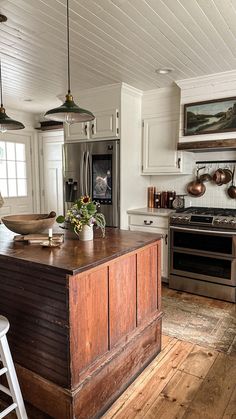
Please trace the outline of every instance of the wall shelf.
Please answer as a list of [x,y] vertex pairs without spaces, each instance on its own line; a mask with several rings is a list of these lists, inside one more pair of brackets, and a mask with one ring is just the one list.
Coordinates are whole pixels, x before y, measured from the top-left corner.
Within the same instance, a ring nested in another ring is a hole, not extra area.
[[198,141],[190,142],[189,141],[178,143],[177,149],[180,150],[184,151],[201,152],[210,152],[223,150],[227,151],[228,150],[236,150],[236,139],[224,139],[222,140]]

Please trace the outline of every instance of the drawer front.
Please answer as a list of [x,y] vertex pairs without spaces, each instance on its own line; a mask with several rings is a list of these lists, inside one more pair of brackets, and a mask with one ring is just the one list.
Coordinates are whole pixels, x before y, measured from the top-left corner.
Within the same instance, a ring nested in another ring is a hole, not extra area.
[[132,214],[130,216],[130,225],[135,225],[148,227],[152,228],[155,227],[168,228],[168,217],[149,216]]

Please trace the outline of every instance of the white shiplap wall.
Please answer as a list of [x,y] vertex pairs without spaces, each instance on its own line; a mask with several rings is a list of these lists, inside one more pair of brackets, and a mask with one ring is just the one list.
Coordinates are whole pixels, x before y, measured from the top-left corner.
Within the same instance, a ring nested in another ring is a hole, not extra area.
[[[210,140],[226,138],[235,138],[236,133],[212,134],[188,137],[183,137],[183,105],[187,103],[233,96],[236,96],[236,72],[233,71],[213,76],[209,76],[178,82],[179,89],[175,86],[145,93],[143,103],[143,110],[142,117],[146,117],[151,113],[153,117],[158,116],[165,111],[170,115],[174,116],[178,113],[180,117],[180,141],[189,141]],[[206,193],[201,197],[197,198],[186,196],[186,205],[213,207],[236,208],[236,201],[228,197],[227,192],[227,185],[220,187],[209,181],[206,185]],[[165,176],[150,176],[150,185],[156,186],[158,190],[175,190],[179,194],[185,194],[187,183],[193,180],[196,167],[193,163],[193,176],[189,175]],[[194,153],[195,161],[216,160],[232,160],[236,159],[236,151],[218,152]],[[217,167],[212,165],[209,172],[213,172]]]

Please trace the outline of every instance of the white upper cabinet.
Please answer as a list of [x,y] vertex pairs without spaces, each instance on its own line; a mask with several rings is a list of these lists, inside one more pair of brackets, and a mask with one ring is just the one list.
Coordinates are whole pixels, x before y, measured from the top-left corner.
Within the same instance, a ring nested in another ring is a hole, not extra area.
[[179,89],[175,87],[165,88],[154,91],[146,92],[143,97],[142,116],[143,123],[142,130],[142,175],[164,175],[187,174],[192,173],[193,153],[182,152],[177,150],[179,135]]
[[84,123],[69,124],[65,123],[64,125],[65,141],[69,141],[70,142],[72,141],[85,140],[89,138],[88,135],[88,127],[89,123],[88,123],[82,122]]
[[100,138],[98,139],[107,138],[117,138],[119,135],[119,128],[118,124],[119,120],[119,114],[117,109],[111,109],[111,110],[96,112],[95,116],[95,120],[90,123],[91,127],[91,138],[95,138],[93,139]]
[[178,130],[178,121],[162,117],[163,118],[158,117],[156,118],[148,118],[143,121],[143,174],[152,174],[175,173],[179,173],[182,169],[181,154],[177,152]]
[[102,111],[95,112],[95,119],[91,122],[71,124],[65,124],[65,141],[69,142],[90,139],[104,139],[108,138],[110,139],[119,137],[119,114],[117,109],[110,109]]

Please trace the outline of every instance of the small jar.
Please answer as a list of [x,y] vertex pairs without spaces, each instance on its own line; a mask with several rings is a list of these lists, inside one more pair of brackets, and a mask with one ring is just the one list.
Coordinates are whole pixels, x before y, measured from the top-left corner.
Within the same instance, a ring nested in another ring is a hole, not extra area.
[[157,208],[161,208],[161,192],[156,192],[154,195],[154,207]]
[[161,208],[167,208],[167,191],[162,191],[161,194]]
[[154,195],[156,192],[156,187],[152,186],[150,187],[148,187],[148,207],[150,208],[154,208]]
[[173,208],[173,200],[174,200],[176,196],[176,192],[174,191],[167,191],[167,208],[171,208],[169,209]]

